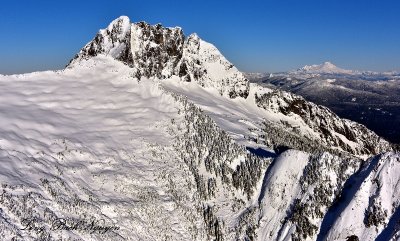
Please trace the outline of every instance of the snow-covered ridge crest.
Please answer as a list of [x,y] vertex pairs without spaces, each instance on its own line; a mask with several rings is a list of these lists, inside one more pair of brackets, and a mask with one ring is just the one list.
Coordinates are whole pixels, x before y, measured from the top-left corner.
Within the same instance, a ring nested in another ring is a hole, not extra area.
[[134,77],[140,80],[142,77],[149,78],[167,79],[175,75],[180,77],[184,81],[194,81],[205,87],[209,87],[217,89],[221,95],[228,96],[234,98],[239,96],[243,97],[247,97],[249,90],[249,86],[248,81],[241,72],[222,55],[215,46],[200,39],[196,34],[192,34],[186,37],[180,27],[171,28],[162,26],[161,24],[151,25],[145,22],[131,23],[128,17],[123,16],[111,22],[109,26],[105,29],[100,30],[96,37],[85,46],[71,61],[67,67],[71,67],[77,64],[81,61],[102,54],[109,55],[116,59],[121,61],[134,69]]

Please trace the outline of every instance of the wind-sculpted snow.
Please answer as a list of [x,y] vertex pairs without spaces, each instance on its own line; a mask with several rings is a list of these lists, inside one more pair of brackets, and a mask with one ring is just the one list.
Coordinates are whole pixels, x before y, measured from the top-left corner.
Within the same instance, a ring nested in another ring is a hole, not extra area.
[[[194,184],[187,168],[174,148],[171,119],[180,122],[179,107],[172,96],[165,94],[155,85],[148,81],[139,84],[131,79],[131,69],[120,63],[99,56],[82,66],[58,72],[49,72],[15,76],[5,76],[0,80],[1,102],[1,114],[0,139],[0,181],[1,185],[0,208],[0,232],[3,239],[10,240],[13,236],[18,240],[54,240],[71,238],[77,240],[164,240],[170,238],[177,240],[190,240],[196,235],[205,234],[201,213],[197,212],[193,201],[194,190],[187,187]],[[63,219],[68,224],[60,225]]]
[[[254,100],[234,100],[198,86],[172,79],[168,81],[149,80],[137,82],[132,76],[132,68],[110,58],[99,55],[72,68],[63,71],[1,77],[2,118],[0,148],[1,161],[0,232],[3,237],[23,240],[71,238],[78,240],[208,240],[278,240],[284,238],[295,240],[316,240],[322,229],[327,236],[336,231],[325,227],[327,213],[331,213],[334,205],[340,205],[348,180],[364,176],[365,171],[357,172],[362,161],[354,158],[341,158],[328,153],[310,154],[293,150],[286,151],[274,158],[259,157],[249,153],[241,143],[270,150],[261,143],[252,143],[252,139],[239,139],[239,133],[250,134],[264,122],[253,122],[262,111],[248,119],[243,119],[257,106]],[[378,233],[360,231],[354,235],[369,237],[387,237],[398,231],[394,221],[398,215],[396,205],[389,209],[385,198],[376,198],[376,193],[387,193],[396,186],[366,194],[373,200],[360,214],[362,224],[367,231],[373,226],[382,227]],[[397,159],[388,153],[379,163],[390,168]],[[210,109],[205,100],[220,102],[219,108]],[[185,88],[197,93],[198,99],[191,95],[184,97]],[[235,115],[240,115],[238,125],[232,125]],[[394,192],[393,201],[399,196]]]
[[132,77],[132,68],[100,55],[64,71],[2,77],[1,81],[3,101],[0,110],[9,114],[2,116],[0,151],[2,158],[0,175],[1,191],[0,205],[2,209],[0,231],[6,237],[27,240],[44,239],[51,240],[71,238],[79,240],[163,240],[167,239],[184,240],[234,239],[256,234],[255,210],[252,205],[257,196],[263,175],[271,159],[261,158],[247,152],[245,148],[237,144],[202,111],[183,97],[160,90],[157,81],[148,80],[137,83]]

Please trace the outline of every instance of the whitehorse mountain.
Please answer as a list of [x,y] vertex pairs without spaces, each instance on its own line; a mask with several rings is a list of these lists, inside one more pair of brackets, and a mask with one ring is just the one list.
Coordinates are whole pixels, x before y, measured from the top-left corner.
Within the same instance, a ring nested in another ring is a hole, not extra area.
[[181,28],[177,27],[173,28],[164,28],[159,24],[152,26],[144,22],[131,24],[129,18],[125,17],[120,17],[112,22],[107,29],[101,30],[94,39],[83,48],[72,61],[71,65],[83,59],[101,54],[105,54],[111,56],[116,59],[120,60],[135,70],[134,75],[137,79],[155,77],[153,78],[164,79],[169,78],[174,75],[178,76],[187,81],[195,81],[204,87],[212,87],[218,90],[222,94],[232,97],[240,96],[247,97],[249,87],[246,79],[239,73],[235,67],[224,58],[214,46],[201,40],[195,33],[186,38],[185,37]]
[[301,97],[281,91],[275,91],[252,84],[212,45],[202,40],[195,34],[186,37],[180,28],[166,28],[158,24],[153,26],[143,22],[133,23],[125,16],[115,20],[80,51],[64,70],[7,76],[0,76],[0,121],[0,185],[0,236],[7,240],[291,240],[399,240],[400,230],[398,222],[400,198],[398,191],[400,155],[393,152],[390,144],[362,125],[339,118],[328,109],[306,101]]

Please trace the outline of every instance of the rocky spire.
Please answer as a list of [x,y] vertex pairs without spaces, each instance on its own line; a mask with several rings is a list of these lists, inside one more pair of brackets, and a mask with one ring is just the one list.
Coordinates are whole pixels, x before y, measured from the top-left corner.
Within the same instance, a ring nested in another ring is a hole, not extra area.
[[100,54],[110,56],[118,60],[123,62],[134,69],[134,75],[137,79],[146,78],[153,78],[164,79],[169,78],[175,75],[179,77],[184,81],[194,81],[205,87],[211,87],[215,88],[223,95],[233,98],[238,97],[247,97],[249,90],[248,80],[221,54],[215,46],[202,40],[195,34],[186,37],[180,27],[171,28],[162,26],[161,24],[151,25],[145,22],[131,23],[128,17],[123,16],[111,22],[107,28],[99,31],[95,38],[84,47],[67,66],[71,67],[81,61]]

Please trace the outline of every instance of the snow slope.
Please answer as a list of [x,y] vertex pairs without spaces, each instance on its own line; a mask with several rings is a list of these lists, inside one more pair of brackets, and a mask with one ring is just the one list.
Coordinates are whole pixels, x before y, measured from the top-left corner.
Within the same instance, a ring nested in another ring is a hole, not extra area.
[[[176,185],[167,178],[180,179],[185,176],[185,168],[179,168],[179,159],[172,145],[174,140],[169,133],[172,119],[179,120],[178,105],[173,97],[164,93],[150,81],[139,84],[130,77],[131,69],[121,63],[105,57],[99,57],[71,70],[1,77],[0,82],[1,102],[0,153],[0,181],[2,185],[0,230],[3,237],[9,240],[13,237],[25,240],[48,237],[52,240],[58,237],[82,240],[152,240],[156,237],[160,240],[169,237],[182,240],[192,239],[190,228],[202,224],[198,219],[202,216],[194,215],[192,223],[182,221],[184,214],[191,215],[187,210],[193,209],[192,202],[186,202],[184,206],[178,206],[171,197],[171,185]],[[99,226],[119,228],[103,233],[83,227],[81,231],[62,231],[54,227],[56,220],[62,218],[74,223],[74,220],[94,221]],[[183,184],[179,183],[173,188],[179,193]],[[31,220],[36,227],[30,229],[28,224]],[[185,188],[185,192],[189,197],[191,192]]]
[[261,177],[270,160],[247,153],[244,147],[238,145],[206,115],[183,97],[168,92],[160,88],[158,80],[143,79],[139,82],[131,76],[134,70],[109,56],[99,55],[63,71],[36,73],[1,77],[1,103],[0,151],[2,158],[0,170],[1,195],[0,232],[5,239],[36,240],[74,239],[79,240],[207,240],[213,237],[232,239],[246,235],[246,230],[254,221],[255,210],[250,216],[242,214],[252,206],[261,186]]
[[388,240],[393,237],[393,240],[399,240],[400,236],[395,234],[399,229],[400,212],[399,214],[400,196],[399,190],[400,180],[399,176],[400,170],[400,155],[393,153],[387,153],[369,160],[368,164],[362,169],[360,177],[351,183],[357,187],[357,189],[349,187],[347,195],[351,196],[351,200],[347,200],[346,205],[342,207],[342,211],[332,226],[326,237],[326,240],[344,240],[349,236],[356,235],[361,240]]

